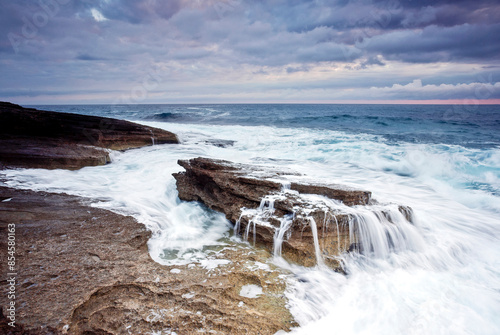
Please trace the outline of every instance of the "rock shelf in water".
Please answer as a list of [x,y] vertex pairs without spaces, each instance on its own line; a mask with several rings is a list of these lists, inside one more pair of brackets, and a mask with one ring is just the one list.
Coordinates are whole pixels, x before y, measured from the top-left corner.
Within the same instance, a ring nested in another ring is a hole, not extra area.
[[116,150],[123,150],[156,144],[179,143],[175,134],[164,130],[141,125],[126,121],[109,118],[38,110],[19,106],[6,102],[0,102],[0,167],[46,168],[51,169],[61,168],[68,169],[77,169],[87,166],[103,165],[110,162],[109,149]]
[[306,266],[311,266],[324,263],[342,272],[342,265],[338,258],[341,254],[353,251],[383,256],[393,249],[412,247],[412,236],[411,211],[409,207],[394,205],[381,205],[371,199],[371,192],[354,189],[339,185],[320,185],[300,182],[300,176],[290,171],[278,171],[260,166],[237,164],[226,161],[203,158],[196,158],[177,162],[187,171],[175,174],[180,199],[188,201],[200,201],[210,208],[224,213],[227,219],[235,224],[235,231],[250,242],[265,246],[277,256],[281,256],[290,261]]

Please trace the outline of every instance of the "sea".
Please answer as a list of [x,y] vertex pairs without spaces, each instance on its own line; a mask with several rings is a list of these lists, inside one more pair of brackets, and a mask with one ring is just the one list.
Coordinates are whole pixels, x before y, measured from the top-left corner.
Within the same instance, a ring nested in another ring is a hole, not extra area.
[[111,154],[112,163],[104,166],[83,168],[77,171],[33,169],[2,170],[9,186],[54,192],[63,192],[92,199],[95,206],[133,216],[154,233],[148,245],[151,257],[162,264],[185,264],[203,260],[205,249],[234,242],[232,226],[222,214],[212,211],[197,203],[180,201],[172,173],[184,170],[176,162],[180,159],[206,157],[293,170],[319,183],[334,183],[371,191],[373,198],[382,203],[395,203],[410,206],[413,210],[413,222],[418,248],[393,248],[383,255],[350,253],[343,258],[347,275],[337,273],[323,266],[308,268],[286,263],[281,258],[275,262],[290,273],[286,293],[289,308],[299,325],[291,334],[500,334],[500,105],[382,105],[302,104],[192,104],[188,105],[82,105],[26,106],[40,109],[125,119],[175,132],[181,141],[181,145],[158,145]]

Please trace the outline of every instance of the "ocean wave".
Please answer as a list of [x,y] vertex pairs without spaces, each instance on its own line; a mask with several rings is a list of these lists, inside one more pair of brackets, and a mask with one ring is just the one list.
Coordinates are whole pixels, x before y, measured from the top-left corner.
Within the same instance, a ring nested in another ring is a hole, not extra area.
[[163,113],[159,113],[148,116],[143,119],[150,120],[161,120],[165,121],[178,120],[185,118],[182,114],[170,112],[161,112]]
[[[32,169],[6,170],[1,173],[7,177],[10,186],[85,196],[96,201],[94,205],[134,216],[154,233],[148,244],[152,259],[165,264],[190,263],[202,258],[205,246],[219,245],[230,229],[224,216],[213,212],[197,204],[178,200],[175,181],[171,174],[182,170],[175,160],[201,156],[270,166],[291,168],[314,181],[343,184],[373,191],[374,198],[381,202],[395,202],[412,206],[415,216],[415,226],[425,242],[424,248],[390,253],[385,260],[350,254],[344,258],[349,275],[345,276],[320,268],[307,268],[289,265],[290,272],[287,296],[291,311],[301,327],[294,330],[293,334],[330,334],[332,329],[348,334],[448,334],[499,334],[498,311],[500,307],[500,294],[498,290],[499,228],[500,148],[470,148],[456,144],[457,140],[447,138],[436,144],[408,142],[409,134],[401,132],[391,142],[381,135],[290,126],[279,128],[275,126],[223,125],[166,122],[162,119],[147,123],[177,133],[184,144],[150,147],[123,153],[116,153],[112,164],[73,171]],[[200,144],[209,137],[235,142],[233,146],[222,147]]]

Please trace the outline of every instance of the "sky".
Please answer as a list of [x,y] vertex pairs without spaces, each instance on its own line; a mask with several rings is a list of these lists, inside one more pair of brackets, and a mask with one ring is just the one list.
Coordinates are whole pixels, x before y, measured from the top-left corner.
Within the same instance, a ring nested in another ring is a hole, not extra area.
[[320,0],[312,1],[290,0],[55,0],[0,0],[0,99],[26,105],[37,104],[218,103],[452,103],[457,104],[500,103],[500,0]]

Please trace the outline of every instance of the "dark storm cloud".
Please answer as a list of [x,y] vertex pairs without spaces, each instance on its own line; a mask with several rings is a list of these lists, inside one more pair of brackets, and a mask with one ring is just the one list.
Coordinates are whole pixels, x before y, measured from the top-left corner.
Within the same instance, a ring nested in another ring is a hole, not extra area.
[[[144,26],[144,37],[134,37],[137,44],[160,43],[149,39],[152,35],[151,23],[158,20],[172,23],[164,28],[175,34],[174,29],[182,34],[174,37],[181,43],[195,40],[202,44],[216,43],[241,56],[240,61],[262,64],[268,61],[271,66],[287,64],[291,62],[309,63],[314,62],[352,61],[364,56],[373,57],[380,55],[389,59],[413,62],[430,62],[457,59],[487,59],[496,57],[499,36],[497,22],[500,22],[500,5],[493,1],[436,1],[431,2],[395,0],[379,1],[358,0],[346,1],[287,1],[283,0],[247,2],[233,0],[226,3],[226,10],[214,20],[213,13],[218,1],[207,7],[187,6],[194,2],[175,0],[164,1],[152,0],[90,0],[82,1],[54,0],[10,2],[2,0],[3,4],[0,16],[2,20],[1,31],[0,52],[18,48],[28,40],[49,42],[56,39],[71,39],[71,35],[80,35],[79,39],[88,47],[96,37],[105,33],[110,41],[121,38],[120,33],[127,34],[126,29],[119,32],[113,29],[120,27],[120,22]],[[197,44],[198,51],[189,52],[184,45],[181,51],[170,53],[178,58],[185,54],[188,60],[194,55],[209,56],[211,52],[201,52]],[[91,10],[97,10],[107,21],[99,26],[92,18]],[[53,11],[53,16],[46,12],[45,7]],[[89,51],[79,51],[85,55]]]
[[[203,78],[213,81],[239,77],[240,72],[258,76],[271,76],[278,73],[288,77],[317,75],[314,68],[322,68],[322,72],[344,70],[349,71],[349,88],[367,87],[366,79],[354,74],[363,70],[388,71],[376,85],[391,89],[397,78],[402,79],[388,64],[401,63],[409,65],[448,62],[452,64],[477,64],[477,71],[490,69],[498,63],[500,52],[500,2],[491,0],[425,1],[409,0],[257,0],[16,0],[0,0],[0,68],[4,76],[0,80],[0,87],[12,92],[45,92],[49,82],[54,92],[62,92],[76,82],[86,85],[130,83],[132,87],[146,76],[152,64],[160,64],[168,74],[168,83],[183,83],[187,88],[194,79]],[[425,78],[433,83],[460,84],[452,81],[471,76],[471,72],[438,74]],[[337,82],[322,78],[303,83],[291,83],[289,87],[302,85],[306,88],[337,87],[348,80],[342,78]],[[403,81],[412,82],[415,78],[405,77]]]
[[342,30],[360,28],[369,28],[385,30],[415,28],[431,25],[450,26],[466,23],[479,23],[486,24],[499,22],[500,14],[498,1],[414,1],[382,0],[378,1],[368,0],[336,1],[321,0],[317,1],[294,1],[276,0],[269,2],[259,2],[259,6],[250,6],[248,17],[253,20],[258,20],[264,17],[268,20],[272,20],[277,26],[285,26],[288,30],[297,32],[311,30],[320,26],[326,26],[333,29]]
[[366,42],[365,48],[369,52],[379,53],[384,55],[388,59],[400,60],[410,62],[434,62],[460,60],[500,59],[500,24],[488,25],[473,25],[465,24],[459,26],[442,28],[434,26],[431,26],[417,32],[411,30],[394,32],[377,36]]
[[[260,2],[248,9],[247,17],[251,23],[265,21],[271,26],[274,34],[283,32],[283,26],[287,32],[303,35],[319,28],[328,31],[322,40],[317,38],[314,46],[307,46],[305,51],[301,44],[297,45],[294,61],[305,62],[338,61],[353,61],[364,55],[371,58],[380,55],[389,59],[415,63],[423,63],[458,59],[479,60],[498,58],[499,37],[497,24],[500,20],[500,4],[496,1],[399,1],[395,0],[369,1],[362,0],[344,1],[294,1],[276,0],[269,2]],[[258,43],[263,45],[265,40]]]

